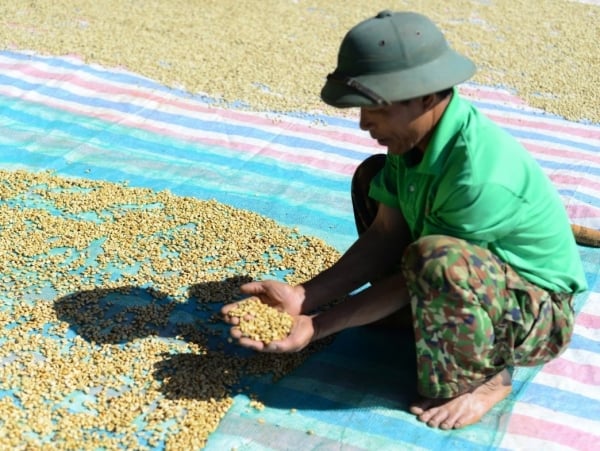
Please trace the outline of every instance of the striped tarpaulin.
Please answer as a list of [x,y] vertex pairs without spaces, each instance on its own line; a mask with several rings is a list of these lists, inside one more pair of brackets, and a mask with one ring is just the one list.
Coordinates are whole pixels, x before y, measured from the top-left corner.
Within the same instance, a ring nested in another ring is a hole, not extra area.
[[[130,185],[169,190],[175,194],[211,199],[268,216],[284,225],[297,226],[302,233],[319,237],[343,252],[355,238],[348,183],[355,167],[368,155],[382,151],[357,126],[355,117],[334,117],[316,113],[260,113],[220,105],[207,96],[193,96],[123,70],[110,70],[71,58],[43,57],[33,53],[0,51],[0,169],[53,170],[58,174],[117,182],[128,180]],[[406,402],[397,386],[412,383],[406,370],[385,359],[377,349],[388,347],[387,338],[372,330],[358,330],[340,334],[329,348],[311,357],[299,370],[274,384],[262,379],[249,382],[265,400],[266,409],[258,411],[248,408],[248,399],[241,394],[209,441],[207,449],[443,449],[600,449],[600,287],[597,283],[599,255],[595,250],[580,248],[591,291],[577,298],[578,319],[572,345],[560,358],[541,368],[515,370],[514,395],[497,407],[477,426],[449,433],[429,430],[404,411]],[[558,188],[573,223],[600,228],[600,125],[573,123],[527,106],[507,90],[469,84],[461,85],[460,92],[521,141],[530,150]]]

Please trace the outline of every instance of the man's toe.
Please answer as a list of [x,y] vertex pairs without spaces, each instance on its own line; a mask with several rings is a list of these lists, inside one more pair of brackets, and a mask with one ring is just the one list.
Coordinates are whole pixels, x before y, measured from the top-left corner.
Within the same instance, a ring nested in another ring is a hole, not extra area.
[[432,413],[430,408],[431,414],[427,422],[428,426],[435,428],[438,428],[442,424],[448,419],[448,412],[444,409],[435,409]]
[[430,408],[432,404],[432,400],[431,400],[427,398],[420,398],[412,403],[409,408],[410,412],[416,415],[421,415],[425,412]]
[[412,404],[409,409],[411,413],[415,414],[416,415],[421,415],[425,412],[424,408],[419,405],[415,404]]

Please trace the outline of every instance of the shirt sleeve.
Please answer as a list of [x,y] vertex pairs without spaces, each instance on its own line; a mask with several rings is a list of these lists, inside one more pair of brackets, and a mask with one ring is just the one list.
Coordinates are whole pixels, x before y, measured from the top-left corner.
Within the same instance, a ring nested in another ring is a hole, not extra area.
[[461,185],[455,188],[446,196],[437,195],[429,212],[426,213],[422,235],[445,234],[454,236],[482,246],[500,239],[512,233],[520,223],[526,207],[524,201],[506,187],[498,184],[488,183],[477,185]]
[[379,202],[390,207],[399,208],[397,181],[398,163],[394,157],[387,155],[385,165],[381,170],[372,180],[370,185],[369,194],[370,197]]

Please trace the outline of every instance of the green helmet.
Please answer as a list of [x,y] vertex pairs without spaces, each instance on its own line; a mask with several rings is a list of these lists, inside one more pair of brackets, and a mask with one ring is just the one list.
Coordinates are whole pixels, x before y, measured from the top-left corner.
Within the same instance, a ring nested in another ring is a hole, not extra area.
[[340,108],[373,105],[384,105],[442,91],[469,79],[475,72],[475,65],[471,60],[450,48],[443,34],[430,19],[418,13],[382,11],[373,18],[368,19],[353,27],[346,35],[341,44],[338,56],[338,65],[334,72],[328,75],[326,83],[321,92],[321,97],[325,103]]

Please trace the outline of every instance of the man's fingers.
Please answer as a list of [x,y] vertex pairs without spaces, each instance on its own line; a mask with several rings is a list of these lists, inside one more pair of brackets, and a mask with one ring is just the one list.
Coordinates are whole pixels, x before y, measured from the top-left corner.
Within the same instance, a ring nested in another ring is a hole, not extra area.
[[223,316],[227,316],[231,310],[235,309],[237,307],[238,303],[239,302],[235,302],[233,303],[225,304],[221,309],[221,313]]
[[260,341],[253,340],[247,337],[244,337],[242,331],[237,327],[232,327],[230,331],[231,337],[237,340],[238,344],[243,347],[257,351],[263,352],[280,353],[286,352],[286,350],[290,346],[286,346],[284,341],[274,341],[267,344]]
[[233,309],[235,308],[235,304],[228,304],[221,309],[221,316],[223,321],[227,323],[235,326],[239,325],[240,319],[239,321],[239,317],[230,315],[229,312]]
[[[246,337],[240,336],[238,339],[238,343],[242,346],[246,348],[252,349],[256,351],[263,351],[265,350],[265,346],[263,342],[254,340],[251,339]],[[232,336],[233,334],[233,329],[232,331]]]
[[257,295],[263,293],[264,289],[261,282],[255,282],[249,282],[244,284],[240,286],[240,291],[245,294],[253,295]]
[[235,339],[238,340],[243,337],[243,334],[239,328],[240,327],[232,327],[230,330],[230,336]]
[[236,340],[240,346],[258,351],[264,351],[265,346],[264,343],[245,337],[239,327],[233,327],[230,331],[230,336]]
[[228,323],[230,325],[234,326],[238,326],[240,322],[239,319],[239,317],[235,317],[227,315],[224,315],[222,318],[224,322]]

